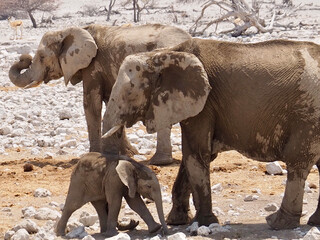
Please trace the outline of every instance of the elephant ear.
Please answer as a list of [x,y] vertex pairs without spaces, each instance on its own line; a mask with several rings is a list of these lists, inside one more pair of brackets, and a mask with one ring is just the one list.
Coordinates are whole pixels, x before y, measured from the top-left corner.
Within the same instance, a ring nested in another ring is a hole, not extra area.
[[211,88],[209,83],[207,74],[200,60],[194,55],[189,53],[169,51],[166,52],[162,51],[162,52],[154,54],[147,65],[152,66],[148,71],[158,71],[157,77],[153,80],[151,94],[150,104],[145,116],[145,124],[148,132],[151,133],[159,130],[168,127],[183,120],[196,115],[201,112],[205,104]]
[[[80,28],[70,28],[62,32],[63,38],[61,49],[61,53],[59,57],[60,64],[63,72],[65,82],[66,86],[69,82],[79,70],[88,67],[94,57],[96,56],[98,48],[93,38],[88,31]],[[80,81],[78,80],[72,82],[74,84]]]
[[136,194],[137,189],[137,185],[135,169],[133,165],[128,161],[124,160],[119,160],[119,162],[116,168],[116,170],[118,174],[120,179],[124,185],[128,187],[129,191],[129,196],[130,198],[134,198]]

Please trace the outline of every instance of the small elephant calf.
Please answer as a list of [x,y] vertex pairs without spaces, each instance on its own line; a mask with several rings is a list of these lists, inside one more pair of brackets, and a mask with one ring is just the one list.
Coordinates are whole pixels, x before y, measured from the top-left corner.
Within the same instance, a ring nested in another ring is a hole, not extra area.
[[[150,233],[158,231],[162,226],[164,234],[169,232],[164,217],[160,185],[154,172],[147,167],[137,162],[130,158],[111,155],[104,155],[100,153],[92,152],[80,158],[72,173],[68,193],[63,211],[62,216],[57,225],[56,231],[58,235],[64,235],[67,222],[73,212],[83,206],[86,202],[91,202],[98,214],[100,224],[101,232],[104,232],[109,237],[117,234],[117,222],[119,213],[121,206],[122,197],[124,197],[131,208],[140,215],[147,225]],[[146,197],[155,201],[156,206],[161,225],[155,222],[140,195]],[[123,226],[118,226],[118,230],[127,230],[135,228],[138,223],[132,220],[129,225]]]

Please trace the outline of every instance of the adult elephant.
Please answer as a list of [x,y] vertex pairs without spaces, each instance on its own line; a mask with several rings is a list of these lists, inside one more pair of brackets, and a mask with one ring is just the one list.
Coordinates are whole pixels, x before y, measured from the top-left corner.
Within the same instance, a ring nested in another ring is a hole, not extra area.
[[[299,226],[301,214],[305,181],[311,168],[320,159],[320,46],[309,42],[298,42],[279,40],[250,44],[233,43],[210,40],[192,39],[170,49],[151,53],[132,55],[126,58],[120,68],[117,80],[113,88],[107,108],[108,125],[113,127],[106,135],[123,125],[129,127],[137,121],[142,120],[146,126],[148,132],[154,132],[180,121],[182,132],[182,145],[183,157],[179,172],[172,191],[173,199],[173,206],[167,221],[172,224],[182,224],[187,222],[189,206],[188,197],[192,191],[196,210],[195,221],[206,225],[218,221],[212,212],[209,170],[210,163],[221,151],[235,149],[247,156],[262,161],[282,160],[286,163],[288,172],[286,188],[280,209],[275,213],[267,217],[268,224],[275,229],[293,228]],[[320,205],[309,220],[309,224],[320,225]],[[132,109],[139,109],[138,113]]]
[[[112,139],[106,140],[101,143],[101,120],[102,102],[107,103],[121,63],[126,56],[133,53],[149,51],[159,48],[174,46],[186,40],[190,39],[190,35],[179,28],[157,24],[132,27],[133,26],[127,26],[120,27],[114,26],[90,25],[83,28],[75,27],[53,32],[47,32],[42,38],[36,53],[31,62],[30,56],[21,55],[19,62],[13,64],[9,72],[10,79],[16,86],[23,87],[31,87],[39,85],[42,82],[48,83],[51,79],[58,79],[63,76],[66,85],[70,82],[74,85],[83,80],[83,95],[84,109],[87,123],[90,145],[90,151],[103,152],[112,152],[130,155],[136,154],[136,150],[131,146],[126,137],[124,129],[119,130]],[[172,158],[170,138],[170,128],[166,128],[158,133],[158,141],[156,153],[151,160],[151,164],[167,164],[172,162]],[[108,127],[103,124],[103,132]],[[21,73],[22,69],[27,69],[25,72]]]

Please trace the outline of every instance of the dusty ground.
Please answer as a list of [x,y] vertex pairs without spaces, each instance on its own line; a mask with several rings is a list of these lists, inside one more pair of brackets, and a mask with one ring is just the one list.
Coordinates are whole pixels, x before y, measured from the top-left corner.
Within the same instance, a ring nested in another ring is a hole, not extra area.
[[[312,189],[313,193],[305,193],[304,211],[308,211],[305,216],[301,218],[302,227],[296,230],[276,231],[269,230],[264,217],[269,214],[263,208],[269,203],[275,202],[279,207],[281,200],[286,176],[270,176],[265,173],[265,164],[246,158],[234,151],[222,153],[211,165],[211,178],[212,184],[221,183],[223,187],[222,193],[212,194],[213,207],[218,207],[224,212],[218,217],[221,224],[229,224],[231,228],[230,232],[210,235],[210,238],[219,239],[226,237],[240,239],[265,239],[269,238],[294,239],[301,238],[311,228],[306,223],[310,215],[315,210],[318,196],[318,189]],[[22,216],[21,208],[29,206],[40,207],[48,207],[50,202],[64,203],[68,187],[70,175],[77,157],[65,157],[49,159],[35,158],[30,158],[27,152],[22,149],[16,149],[9,152],[8,156],[3,157],[0,162],[0,236],[20,221]],[[156,172],[161,184],[166,185],[171,189],[179,167],[181,155],[175,155],[176,162],[169,166],[151,168]],[[140,219],[140,229],[127,233],[133,238],[145,238],[148,234],[145,226]],[[52,196],[47,198],[37,198],[33,197],[33,191],[39,187],[46,188],[52,192]],[[309,175],[308,182],[318,185],[318,171],[313,169]],[[259,199],[252,202],[244,202],[244,197],[250,194],[259,195]],[[170,235],[181,230],[189,236],[185,230],[187,226],[176,227],[170,226]],[[34,165],[34,171],[24,173],[23,166],[27,161]],[[104,239],[97,231],[93,231],[94,237],[98,239]],[[169,212],[171,204],[165,204],[165,214]],[[154,204],[149,204],[152,213],[156,216]],[[83,208],[93,212],[93,208],[89,204]],[[233,216],[231,209],[240,214],[237,216]],[[39,226],[43,225],[46,221],[38,221]],[[201,239],[204,237],[189,237],[193,239]],[[74,214],[78,214],[84,209],[80,209]],[[131,216],[139,220],[136,214]],[[4,210],[10,208],[10,213]],[[148,160],[143,162],[147,164]]]

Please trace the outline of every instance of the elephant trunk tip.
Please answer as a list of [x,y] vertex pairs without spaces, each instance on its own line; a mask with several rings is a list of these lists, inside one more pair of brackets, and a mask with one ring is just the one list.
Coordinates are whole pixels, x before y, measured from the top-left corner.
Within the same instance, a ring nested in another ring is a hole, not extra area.
[[[30,70],[30,66],[32,63],[32,56],[31,56],[28,54],[22,54],[19,59],[19,61],[16,61],[11,67],[9,71],[9,77],[12,83],[17,86],[20,87],[24,87],[31,83],[31,76],[32,74]],[[23,73],[21,73],[22,70],[26,69],[28,70]]]
[[19,59],[21,63],[22,62],[25,62],[27,64],[26,67],[26,68],[29,67],[29,66],[32,62],[32,56],[28,54],[22,54]]

